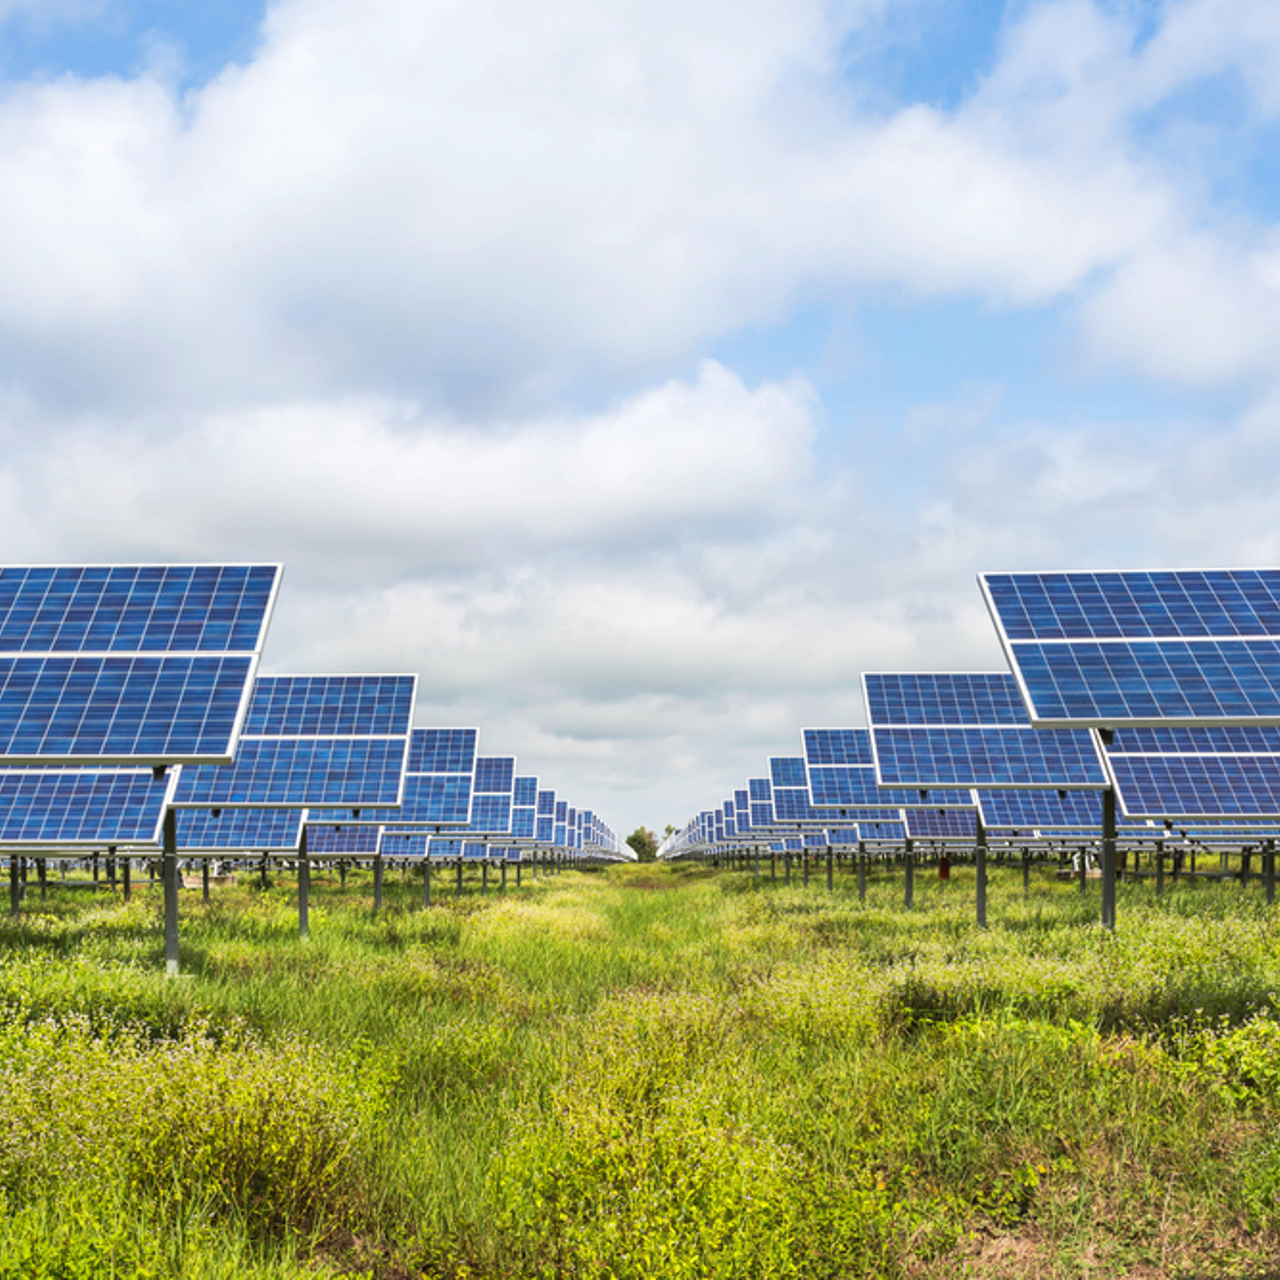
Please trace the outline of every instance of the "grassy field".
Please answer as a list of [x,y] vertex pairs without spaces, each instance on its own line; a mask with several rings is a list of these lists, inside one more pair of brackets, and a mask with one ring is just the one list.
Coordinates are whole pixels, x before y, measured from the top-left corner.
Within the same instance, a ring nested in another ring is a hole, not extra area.
[[1097,897],[1037,874],[1025,899],[1019,871],[993,870],[989,932],[974,928],[972,873],[917,874],[915,910],[904,912],[900,877],[873,875],[864,906],[851,879],[754,888],[749,873],[636,866],[565,874],[498,895],[443,895],[424,913],[418,884],[389,880],[386,911],[373,919],[368,880],[316,878],[309,940],[298,940],[292,884],[219,890],[208,908],[183,895],[184,979],[163,979],[158,892],[142,890],[130,905],[58,891],[0,930],[0,1278],[106,1276],[276,1277],[372,1274],[385,1277],[1280,1276],[1280,915],[1238,884],[1181,886],[1157,901],[1150,886],[1121,886],[1116,936],[1096,927]]

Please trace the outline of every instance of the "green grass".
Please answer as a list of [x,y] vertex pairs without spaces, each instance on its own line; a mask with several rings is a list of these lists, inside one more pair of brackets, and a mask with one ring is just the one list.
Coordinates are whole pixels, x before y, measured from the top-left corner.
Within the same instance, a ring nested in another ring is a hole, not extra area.
[[10,1276],[447,1277],[1265,1276],[1280,1274],[1280,915],[1238,884],[1121,885],[1115,936],[1097,927],[1098,898],[1037,872],[1025,897],[1019,869],[993,867],[988,932],[974,928],[972,871],[957,867],[947,884],[919,869],[913,911],[903,911],[901,874],[873,873],[864,904],[851,877],[754,883],[750,872],[645,866],[566,874],[456,899],[443,882],[424,912],[418,882],[389,877],[385,910],[375,919],[367,877],[315,877],[309,939],[299,940],[291,882],[217,890],[209,907],[183,894],[183,979],[164,980],[158,890],[138,889],[131,904],[58,891],[0,930],[0,1280]]

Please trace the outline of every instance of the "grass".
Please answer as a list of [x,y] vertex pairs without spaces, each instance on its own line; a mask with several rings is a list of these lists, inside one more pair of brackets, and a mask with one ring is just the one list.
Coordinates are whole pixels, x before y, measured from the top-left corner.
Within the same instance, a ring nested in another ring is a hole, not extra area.
[[255,882],[183,899],[183,980],[164,980],[158,891],[138,890],[131,904],[58,890],[0,931],[0,1280],[10,1276],[431,1277],[1268,1276],[1280,1274],[1280,913],[1237,884],[1121,885],[1115,936],[1096,926],[1098,899],[1038,872],[1024,897],[1020,870],[992,867],[988,931],[974,928],[972,871],[955,867],[949,883],[918,870],[913,911],[903,910],[900,875],[873,873],[864,904],[852,876],[755,885],[750,872],[644,866],[567,874],[420,907],[420,883],[389,878],[384,912],[374,918],[368,879],[314,877],[309,939],[298,939],[292,885]]

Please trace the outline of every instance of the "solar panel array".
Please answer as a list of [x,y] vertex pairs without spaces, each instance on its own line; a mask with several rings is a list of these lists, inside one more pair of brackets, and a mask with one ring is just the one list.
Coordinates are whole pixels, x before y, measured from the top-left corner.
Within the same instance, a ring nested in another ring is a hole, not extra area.
[[24,846],[80,848],[116,845],[159,847],[165,808],[172,795],[173,779],[157,779],[151,769],[48,769],[0,770],[0,843],[7,847]]

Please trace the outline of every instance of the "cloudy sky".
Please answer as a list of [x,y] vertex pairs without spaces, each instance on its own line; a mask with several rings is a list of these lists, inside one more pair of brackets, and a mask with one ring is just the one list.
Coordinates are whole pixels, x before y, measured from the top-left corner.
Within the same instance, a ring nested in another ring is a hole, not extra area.
[[567,0],[0,0],[0,525],[5,561],[280,558],[288,568],[268,655],[273,671],[418,670],[421,724],[481,724],[483,750],[505,753],[623,831],[684,820],[799,743],[800,726],[860,724],[862,669],[998,669],[1003,663],[973,578],[982,569],[1280,564],[1280,5],[1273,0]]

